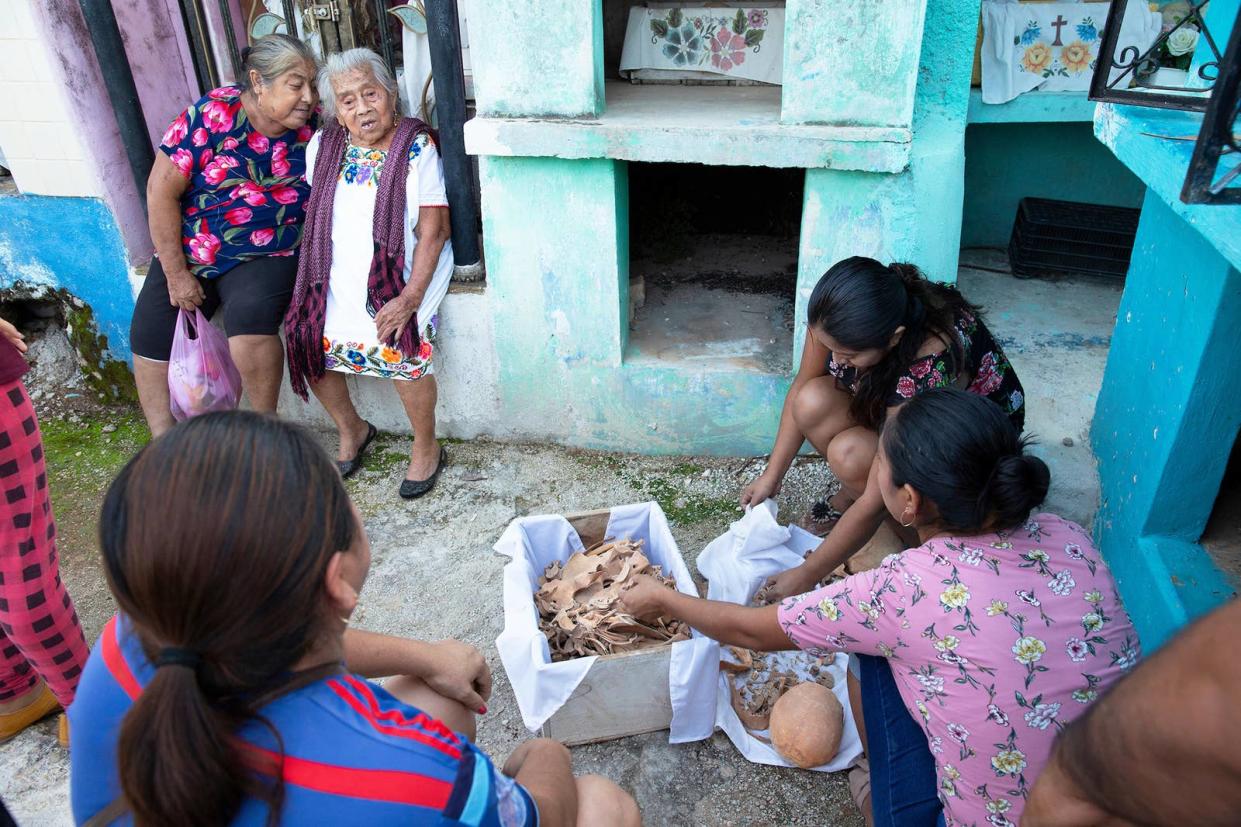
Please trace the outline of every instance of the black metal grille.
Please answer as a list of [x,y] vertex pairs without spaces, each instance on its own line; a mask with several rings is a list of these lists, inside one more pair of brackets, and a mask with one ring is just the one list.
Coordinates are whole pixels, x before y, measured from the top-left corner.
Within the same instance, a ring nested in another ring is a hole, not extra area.
[[1206,110],[1182,191],[1181,201],[1191,204],[1241,204],[1241,113],[1241,11],[1231,33],[1210,104]]
[[[1090,100],[1150,107],[1204,111],[1218,77],[1221,55],[1203,17],[1204,12],[1209,0],[1191,1],[1186,16],[1170,30],[1162,33],[1145,52],[1131,45],[1117,52],[1120,31],[1125,12],[1129,5],[1125,0],[1114,0],[1110,5],[1089,93]],[[1209,48],[1211,56],[1198,67],[1197,79],[1203,82],[1203,87],[1174,87],[1157,85],[1152,80],[1159,65],[1159,54],[1172,35],[1188,27],[1195,27],[1200,32],[1196,49]],[[1143,88],[1129,88],[1136,83]],[[1120,70],[1113,79],[1114,70]]]

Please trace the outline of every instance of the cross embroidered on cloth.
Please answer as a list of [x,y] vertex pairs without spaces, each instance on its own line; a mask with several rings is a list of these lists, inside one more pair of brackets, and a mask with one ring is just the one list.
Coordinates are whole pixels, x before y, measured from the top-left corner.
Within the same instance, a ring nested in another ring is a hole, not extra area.
[[[1045,3],[1031,4],[983,0],[983,40],[981,54],[983,102],[990,104],[1004,103],[1028,91],[1088,91],[1096,63],[1109,3]],[[1129,0],[1121,30],[1117,53],[1131,45],[1143,51],[1152,44],[1160,32],[1161,16],[1148,9],[1142,0]]]

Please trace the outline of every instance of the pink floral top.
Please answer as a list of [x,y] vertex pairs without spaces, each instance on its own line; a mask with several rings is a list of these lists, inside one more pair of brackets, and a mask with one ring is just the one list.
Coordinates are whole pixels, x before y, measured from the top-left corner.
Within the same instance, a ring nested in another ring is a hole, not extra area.
[[[954,328],[963,358],[959,359],[951,348],[915,359],[896,380],[888,392],[887,406],[900,405],[922,392],[942,387],[961,387],[972,393],[989,398],[1001,407],[1019,431],[1023,430],[1025,413],[1023,387],[1006,355],[980,317],[962,309],[956,316]],[[855,368],[838,363],[832,355],[826,369],[849,393],[856,394],[864,375]]]
[[189,268],[195,274],[210,279],[246,260],[264,255],[291,255],[299,242],[309,186],[305,179],[305,148],[317,124],[316,117],[303,127],[270,139],[252,127],[241,104],[239,87],[227,86],[213,89],[174,120],[164,135],[159,148],[191,183],[182,200],[184,250]]
[[1013,532],[956,538],[941,537],[886,559],[879,567],[782,602],[778,621],[795,646],[812,652],[841,651],[887,657],[904,703],[925,731],[937,768],[939,790],[947,824],[1008,826],[1018,824],[1027,795],[1047,757],[1056,733],[1139,660],[1138,637],[1116,591],[1110,571],[1082,528],[1051,514],[1039,514]]

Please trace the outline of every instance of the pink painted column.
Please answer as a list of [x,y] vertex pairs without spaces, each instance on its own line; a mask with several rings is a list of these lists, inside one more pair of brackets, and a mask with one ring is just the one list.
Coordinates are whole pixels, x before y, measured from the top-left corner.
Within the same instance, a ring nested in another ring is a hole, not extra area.
[[[53,56],[53,75],[66,91],[73,120],[81,131],[87,151],[89,168],[97,179],[97,188],[115,216],[132,266],[149,261],[152,252],[147,223],[109,99],[106,94],[101,72],[77,0],[47,0],[33,4],[36,25]],[[129,0],[113,4],[143,109],[148,134],[156,144],[173,117],[198,96],[177,0]]]

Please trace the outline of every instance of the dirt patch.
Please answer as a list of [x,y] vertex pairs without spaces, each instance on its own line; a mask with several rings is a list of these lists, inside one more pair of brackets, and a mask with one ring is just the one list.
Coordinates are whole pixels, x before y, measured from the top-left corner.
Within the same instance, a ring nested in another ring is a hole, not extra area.
[[[365,519],[375,558],[355,621],[362,628],[432,640],[454,637],[477,645],[490,663],[496,683],[489,713],[480,722],[478,744],[499,761],[528,736],[493,642],[502,628],[502,569],[505,561],[490,548],[512,518],[533,513],[566,513],[654,499],[666,510],[681,552],[702,586],[693,562],[702,548],[740,515],[736,499],[741,487],[762,470],[762,460],[697,457],[643,457],[536,445],[445,441],[451,461],[431,495],[409,504],[396,494],[407,460],[408,438],[384,437],[370,455],[366,468],[346,484]],[[832,824],[853,827],[862,823],[850,801],[845,778],[746,763],[722,734],[695,744],[669,745],[665,732],[574,748],[575,771],[603,773],[635,794],[649,824]],[[64,579],[74,599],[90,641],[115,610],[98,561],[97,522],[102,495],[118,470],[149,437],[136,408],[98,404],[86,391],[48,387],[36,403],[41,417]],[[54,726],[46,722],[0,747],[0,793],[20,823],[69,824],[66,756],[54,744]],[[780,499],[783,520],[797,516],[831,482],[824,464],[805,460],[791,470]],[[327,450],[335,451],[334,436],[317,435]]]

